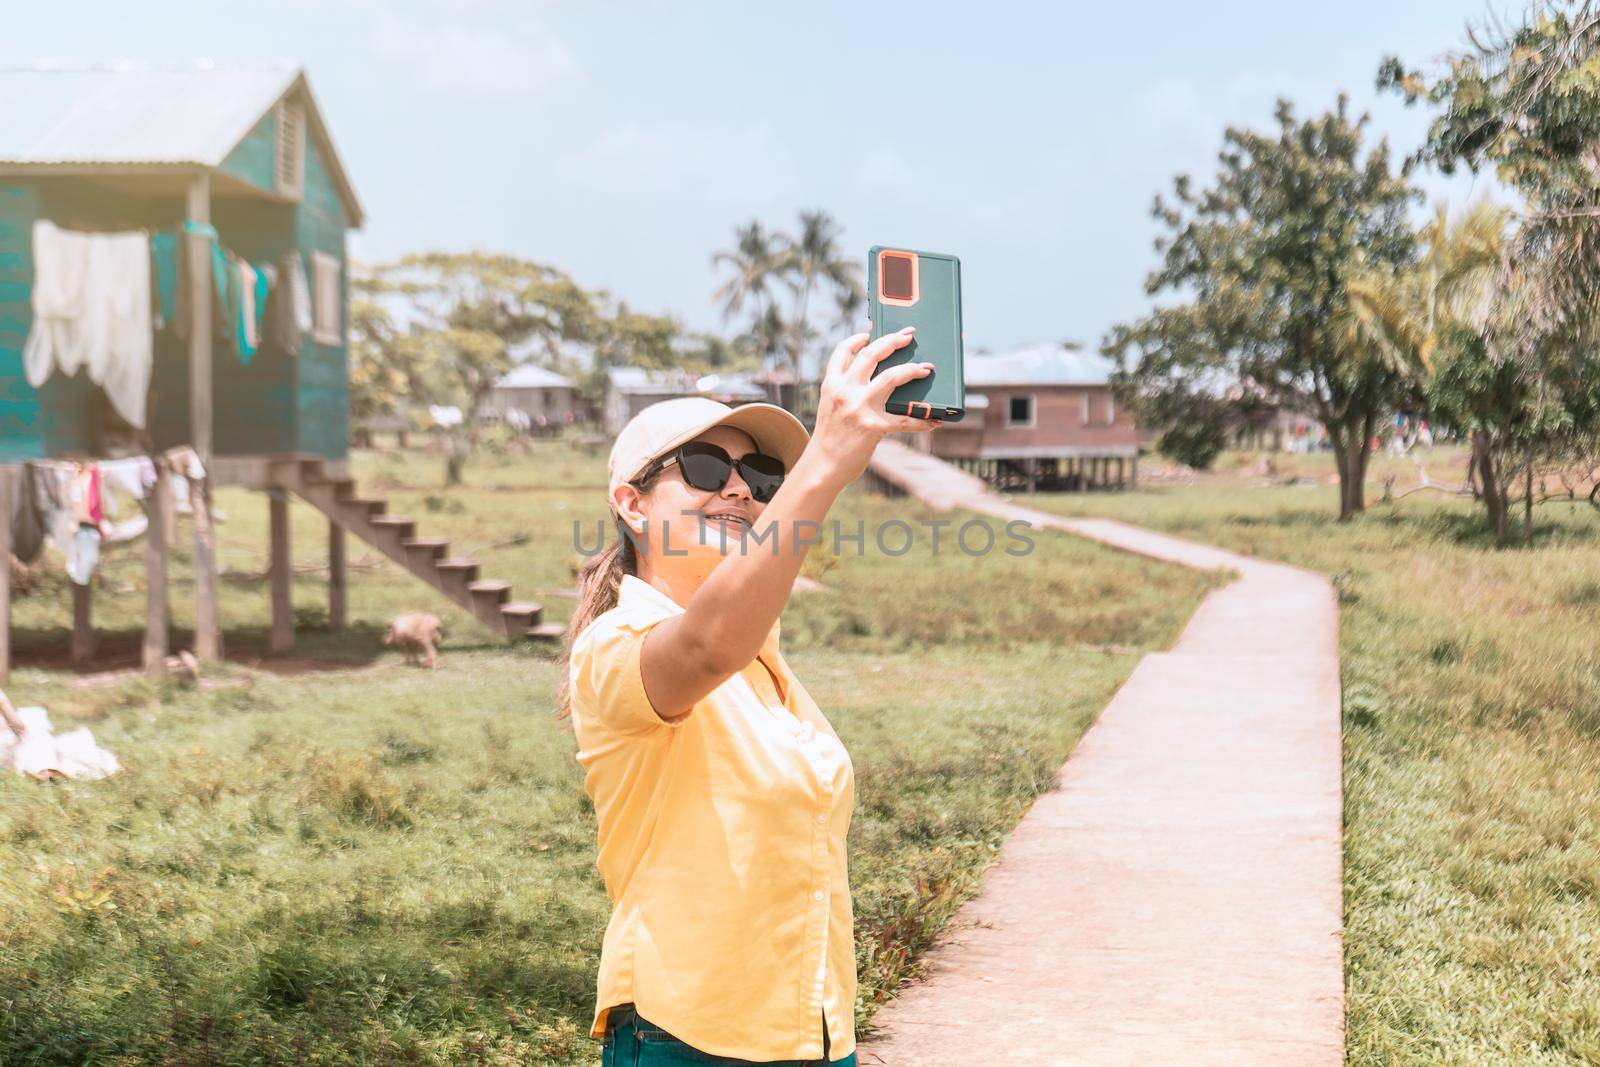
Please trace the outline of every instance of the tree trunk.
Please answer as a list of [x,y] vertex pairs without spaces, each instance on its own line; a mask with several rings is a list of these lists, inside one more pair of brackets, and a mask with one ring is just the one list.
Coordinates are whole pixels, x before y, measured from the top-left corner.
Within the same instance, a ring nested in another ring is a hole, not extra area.
[[1534,464],[1534,449],[1532,437],[1529,438],[1525,457],[1527,462],[1524,534],[1525,543],[1531,546],[1533,540]]
[[1496,469],[1491,437],[1487,431],[1479,429],[1471,432],[1472,466],[1480,481],[1482,498],[1498,544],[1505,544],[1508,537],[1508,510],[1507,491]]
[[1364,509],[1364,484],[1369,456],[1366,439],[1361,433],[1359,426],[1349,432],[1342,445],[1343,461],[1339,464],[1340,482],[1340,510],[1339,521],[1345,522]]

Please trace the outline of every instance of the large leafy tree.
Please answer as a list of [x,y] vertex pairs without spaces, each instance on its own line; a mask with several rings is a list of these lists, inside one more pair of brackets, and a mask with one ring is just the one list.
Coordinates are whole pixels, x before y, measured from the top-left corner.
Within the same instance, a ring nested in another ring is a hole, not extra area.
[[1405,214],[1419,194],[1392,168],[1385,141],[1367,151],[1362,142],[1367,116],[1352,118],[1342,95],[1333,111],[1301,121],[1288,101],[1279,100],[1274,132],[1227,128],[1214,185],[1198,190],[1186,174],[1175,179],[1171,199],[1157,197],[1152,213],[1166,231],[1154,242],[1163,262],[1146,280],[1147,293],[1175,298],[1135,322],[1115,326],[1101,348],[1120,363],[1115,385],[1148,424],[1165,431],[1198,413],[1213,421],[1227,411],[1245,418],[1251,409],[1267,406],[1312,412],[1329,433],[1339,473],[1341,521],[1362,509],[1369,440],[1404,378],[1356,328],[1346,286],[1359,271],[1408,263],[1416,245]]
[[[1438,383],[1473,428],[1474,472],[1481,482],[1505,466],[1505,452],[1514,447],[1524,456],[1526,522],[1531,532],[1533,467],[1537,452],[1587,448],[1600,426],[1597,392],[1600,370],[1595,354],[1600,324],[1600,3],[1538,3],[1521,23],[1468,27],[1469,48],[1451,55],[1437,72],[1409,70],[1391,56],[1379,70],[1379,86],[1438,109],[1425,143],[1411,162],[1430,164],[1449,174],[1462,164],[1476,171],[1488,168],[1519,194],[1521,205],[1480,329],[1455,334],[1464,344],[1456,362],[1439,373]],[[1502,483],[1498,511],[1490,504],[1498,538],[1507,539],[1507,501]]]
[[[587,290],[558,269],[504,254],[432,252],[412,255],[364,270],[357,280],[358,299],[353,305],[352,323],[356,339],[352,377],[364,404],[376,413],[398,407],[403,397],[461,406],[468,414],[467,445],[474,438],[472,414],[480,407],[498,380],[530,352],[541,362],[579,376],[588,393],[595,395],[607,367],[620,365],[665,366],[677,363],[680,326],[674,318],[637,312],[604,291]],[[571,354],[575,348],[591,354],[579,364]]]

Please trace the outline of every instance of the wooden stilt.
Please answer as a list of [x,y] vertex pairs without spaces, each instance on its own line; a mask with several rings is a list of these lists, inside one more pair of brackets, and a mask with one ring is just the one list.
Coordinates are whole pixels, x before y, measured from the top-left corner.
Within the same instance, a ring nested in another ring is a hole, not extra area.
[[347,627],[347,605],[348,583],[346,537],[344,529],[336,523],[329,522],[329,618],[331,630],[342,631]]
[[1131,460],[1130,489],[1137,489],[1138,477],[1138,458],[1136,454]]
[[145,556],[147,595],[145,631],[142,652],[142,663],[146,674],[156,677],[164,673],[169,646],[169,622],[166,577],[167,573],[168,543],[165,535],[172,510],[164,468],[157,466],[157,481],[146,502],[148,525],[146,533]]
[[190,480],[190,496],[195,536],[194,566],[195,570],[196,608],[195,655],[203,661],[219,661],[223,654],[218,601],[214,528],[211,516],[211,498],[208,479]]
[[294,630],[291,588],[291,559],[288,497],[283,489],[268,490],[270,525],[270,577],[272,620],[270,650],[274,653],[286,652],[293,648]]
[[[188,235],[191,322],[189,340],[190,427],[192,445],[208,471],[212,458],[213,436],[212,407],[212,297],[211,238],[198,234]],[[198,483],[191,481],[191,499],[195,524],[196,654],[201,660],[217,660],[222,656],[214,532],[210,519],[211,496],[209,475]],[[187,219],[192,222],[209,225],[211,218],[211,191],[208,171],[193,175],[187,194]]]
[[72,593],[73,615],[73,630],[70,649],[70,660],[75,665],[84,665],[93,658],[95,647],[95,638],[92,627],[91,614],[91,586],[69,582]]
[[1035,493],[1037,489],[1038,473],[1038,459],[1030,456],[1026,461],[1027,485],[1027,492],[1031,494]]
[[160,473],[157,491],[162,495],[162,508],[164,538],[169,551],[176,548],[178,543],[177,518],[174,483],[169,472],[163,468]]
[[10,562],[12,549],[11,534],[11,518],[13,511],[13,501],[18,489],[17,468],[0,467],[0,683],[4,683],[9,676],[11,645],[11,615]]

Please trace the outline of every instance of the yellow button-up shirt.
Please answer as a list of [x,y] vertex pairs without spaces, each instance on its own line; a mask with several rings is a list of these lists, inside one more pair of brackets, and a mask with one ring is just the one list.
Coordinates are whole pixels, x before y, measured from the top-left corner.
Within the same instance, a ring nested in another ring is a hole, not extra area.
[[644,692],[640,663],[641,646],[651,626],[685,609],[636,575],[623,576],[617,606],[596,618],[574,641],[570,665],[573,727],[598,823],[598,865],[614,908],[603,941],[592,1037],[603,1037],[609,1008],[631,1001],[640,1015],[705,1053],[755,1061],[821,1058],[825,1015],[832,1061],[845,1058],[855,1049],[854,1010],[857,988],[846,843],[854,796],[853,766],[840,740],[778,651],[779,625],[774,625],[756,660],[722,683],[674,723],[661,719]]

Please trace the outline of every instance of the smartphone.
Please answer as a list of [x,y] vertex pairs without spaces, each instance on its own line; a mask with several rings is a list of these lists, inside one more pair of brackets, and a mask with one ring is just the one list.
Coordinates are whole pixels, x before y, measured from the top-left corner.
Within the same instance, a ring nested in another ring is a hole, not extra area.
[[958,422],[965,414],[962,323],[959,258],[952,255],[875,245],[868,253],[867,278],[868,309],[873,341],[910,325],[916,328],[913,342],[886,357],[874,370],[874,377],[886,369],[909,362],[928,362],[934,365],[933,373],[897,387],[890,393],[886,407],[889,413]]

